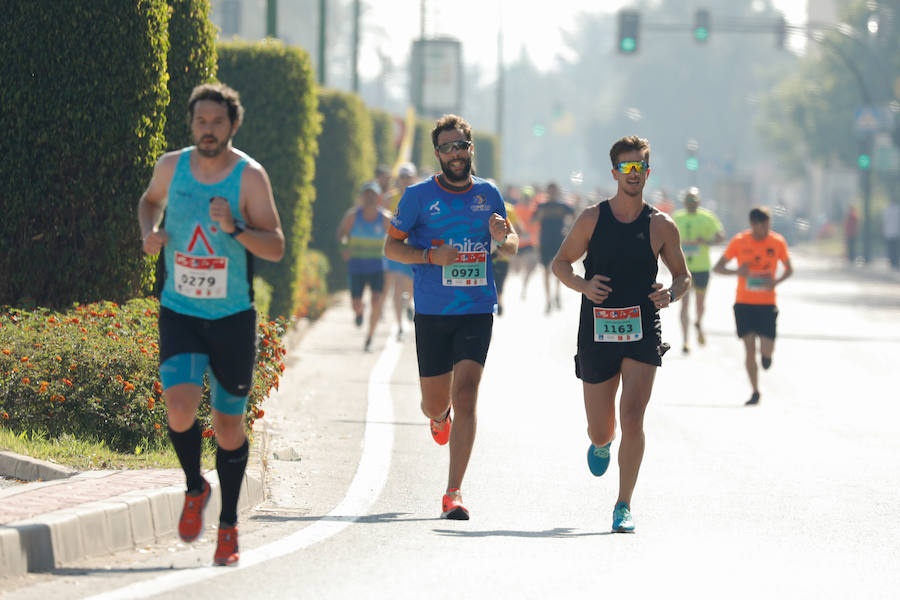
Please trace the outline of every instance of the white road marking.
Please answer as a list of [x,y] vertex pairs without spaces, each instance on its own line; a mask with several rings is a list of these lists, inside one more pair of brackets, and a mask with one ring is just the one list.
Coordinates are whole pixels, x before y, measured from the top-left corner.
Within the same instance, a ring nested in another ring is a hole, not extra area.
[[327,515],[309,526],[286,537],[254,549],[242,551],[239,564],[229,567],[211,566],[187,569],[132,584],[119,589],[93,596],[88,600],[102,600],[144,598],[159,595],[204,580],[223,575],[292,553],[335,535],[365,515],[382,491],[389,471],[393,440],[393,407],[390,391],[390,380],[403,348],[392,332],[387,338],[386,345],[370,375],[368,389],[368,402],[362,454],[358,468],[343,500]]

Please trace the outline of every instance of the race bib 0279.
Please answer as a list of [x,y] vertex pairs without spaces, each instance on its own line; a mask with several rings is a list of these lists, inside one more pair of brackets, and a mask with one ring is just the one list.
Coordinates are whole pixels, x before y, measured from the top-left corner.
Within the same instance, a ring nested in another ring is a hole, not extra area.
[[227,297],[228,258],[219,256],[199,257],[175,251],[174,286],[176,292],[187,297],[198,299],[218,299]]

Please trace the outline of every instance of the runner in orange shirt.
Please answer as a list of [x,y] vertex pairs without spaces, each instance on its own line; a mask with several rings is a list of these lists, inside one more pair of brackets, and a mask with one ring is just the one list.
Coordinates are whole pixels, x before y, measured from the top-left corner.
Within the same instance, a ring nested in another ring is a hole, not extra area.
[[[754,207],[749,214],[750,229],[736,235],[729,243],[724,253],[714,267],[714,273],[739,276],[734,311],[738,337],[744,341],[746,355],[745,364],[753,390],[752,396],[745,404],[750,405],[758,404],[760,398],[756,357],[756,339],[760,339],[760,356],[763,369],[768,369],[771,365],[776,335],[776,320],[778,315],[775,287],[793,274],[787,244],[782,236],[770,230],[771,216],[766,207]],[[775,277],[779,260],[785,266],[781,277]],[[738,269],[730,269],[725,266],[733,259],[738,259]]]
[[522,191],[520,201],[514,205],[514,210],[519,227],[517,231],[519,235],[519,253],[512,258],[515,271],[522,269],[523,275],[521,298],[525,300],[528,282],[537,265],[538,260],[536,248],[539,231],[533,219],[539,205],[535,200],[535,189],[527,185]]

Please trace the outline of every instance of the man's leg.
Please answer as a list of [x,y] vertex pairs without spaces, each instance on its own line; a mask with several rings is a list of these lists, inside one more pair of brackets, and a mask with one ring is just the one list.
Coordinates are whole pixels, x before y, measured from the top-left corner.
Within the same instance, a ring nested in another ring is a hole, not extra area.
[[754,333],[748,333],[742,337],[745,347],[745,365],[747,372],[753,391],[753,395],[758,399],[759,392],[758,387],[758,369],[756,359],[756,341],[757,335]]
[[615,397],[620,381],[620,375],[616,374],[615,376],[601,383],[591,383],[583,382],[584,401],[588,427],[587,432],[591,443],[598,448],[604,446],[612,441],[615,436],[616,419],[615,412]]
[[389,270],[385,270],[385,290],[390,290],[388,293],[392,299],[393,306],[395,317],[397,321],[399,331],[402,332],[403,328],[402,314],[404,309],[402,300],[403,290],[400,284],[400,274],[395,271]]
[[689,315],[690,293],[683,295],[680,313],[680,319],[683,338],[683,353],[688,353],[690,349],[689,334]]
[[476,409],[478,390],[484,366],[472,360],[460,360],[454,367],[452,378],[452,389],[451,393],[454,416],[454,420],[450,438],[450,455],[448,485],[448,489],[460,488],[466,471],[474,444],[477,420]]
[[702,320],[705,310],[705,302],[706,288],[701,289],[699,288],[695,290],[696,306],[696,326],[698,338],[698,342],[701,346],[705,344],[705,335],[702,326]]
[[774,352],[775,340],[772,338],[764,336],[760,336],[760,356],[763,369],[767,369],[771,366],[772,358]]
[[371,308],[368,333],[366,346],[370,344],[379,320],[380,320],[384,301],[384,294],[381,290],[377,292],[373,290],[371,292]]
[[180,383],[165,390],[164,394],[169,427],[169,436],[186,477],[187,491],[191,494],[200,494],[203,490],[206,483],[201,474],[201,453],[202,433],[196,420],[197,413],[202,397],[202,388],[198,385],[191,383]]
[[550,280],[551,270],[548,265],[542,265],[543,273],[543,279],[546,301],[545,313],[548,314],[551,312],[552,306],[552,301],[550,289]]
[[635,487],[645,447],[645,437],[643,428],[644,416],[650,397],[657,367],[652,365],[625,358],[621,366],[622,390],[620,405],[620,418],[622,437],[618,458],[620,471],[619,494],[616,505],[623,502],[630,506],[633,491]]

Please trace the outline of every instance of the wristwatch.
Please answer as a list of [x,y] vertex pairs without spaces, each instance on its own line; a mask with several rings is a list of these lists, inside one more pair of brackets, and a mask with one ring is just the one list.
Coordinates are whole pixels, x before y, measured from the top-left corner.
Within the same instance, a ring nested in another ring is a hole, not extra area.
[[241,233],[243,233],[246,229],[246,223],[239,219],[234,219],[234,231],[229,234],[232,238],[234,238]]
[[672,289],[670,287],[668,291],[669,297],[669,301],[670,303],[674,303],[676,300],[675,295]]

